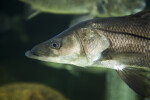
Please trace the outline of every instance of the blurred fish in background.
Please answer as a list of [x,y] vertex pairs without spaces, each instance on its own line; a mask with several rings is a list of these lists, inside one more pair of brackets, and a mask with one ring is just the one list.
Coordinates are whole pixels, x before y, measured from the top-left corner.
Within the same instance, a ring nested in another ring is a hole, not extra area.
[[116,16],[120,16],[129,15],[133,13],[136,13],[144,9],[146,4],[145,5],[145,0],[109,0],[19,0],[29,5],[30,7],[30,12],[28,18],[29,19],[35,16],[40,13],[45,13],[62,14],[67,14],[80,15],[84,15],[88,16],[81,19],[80,17],[80,20],[84,20],[89,19],[96,17],[105,17]]
[[[132,14],[142,11],[145,7],[146,5],[145,0],[104,0],[105,3],[104,3],[106,10],[105,14],[103,15],[102,16],[103,17],[119,16],[123,16]],[[100,13],[100,18],[101,16],[101,15]]]

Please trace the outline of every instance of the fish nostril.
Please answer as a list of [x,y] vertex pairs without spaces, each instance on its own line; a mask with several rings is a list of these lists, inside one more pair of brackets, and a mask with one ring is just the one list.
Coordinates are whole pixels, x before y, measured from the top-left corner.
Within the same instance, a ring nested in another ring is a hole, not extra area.
[[39,56],[38,52],[36,50],[32,49],[30,50],[33,55],[38,56]]

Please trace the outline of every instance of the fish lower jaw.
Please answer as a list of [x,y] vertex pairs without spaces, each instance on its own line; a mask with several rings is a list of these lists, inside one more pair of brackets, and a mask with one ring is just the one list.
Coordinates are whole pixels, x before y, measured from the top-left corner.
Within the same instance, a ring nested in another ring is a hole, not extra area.
[[77,59],[79,60],[70,61],[65,63],[65,64],[69,64],[81,67],[85,67],[90,66],[94,63],[92,63],[88,61],[86,60],[88,59]]

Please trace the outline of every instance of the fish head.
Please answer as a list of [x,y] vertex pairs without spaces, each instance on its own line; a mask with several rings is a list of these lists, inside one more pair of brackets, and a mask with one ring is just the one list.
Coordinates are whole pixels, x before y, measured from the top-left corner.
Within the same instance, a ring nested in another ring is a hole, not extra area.
[[33,47],[33,48],[25,53],[25,54],[27,57],[43,61],[50,62],[60,63],[67,64],[71,64],[79,66],[83,66],[88,62],[86,57],[82,48],[78,37],[75,30],[78,30],[73,28],[70,29],[69,27],[69,29],[50,39]]
[[102,52],[109,47],[109,42],[107,38],[102,34],[100,32],[100,34],[91,27],[91,23],[88,22],[90,21],[86,21],[84,22],[83,22],[73,26],[70,28],[64,31],[58,35],[34,47],[29,51],[26,52],[26,56],[30,58],[36,59],[49,62],[62,63],[67,64],[71,64],[83,67],[92,65],[98,60],[102,57]]

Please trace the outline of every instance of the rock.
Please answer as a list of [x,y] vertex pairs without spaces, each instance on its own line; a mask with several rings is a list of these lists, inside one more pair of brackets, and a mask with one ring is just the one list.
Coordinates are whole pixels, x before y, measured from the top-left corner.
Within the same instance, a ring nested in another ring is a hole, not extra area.
[[0,88],[0,100],[67,100],[60,92],[56,91],[56,90],[44,85],[31,83],[16,83],[14,84],[5,85],[1,87]]

